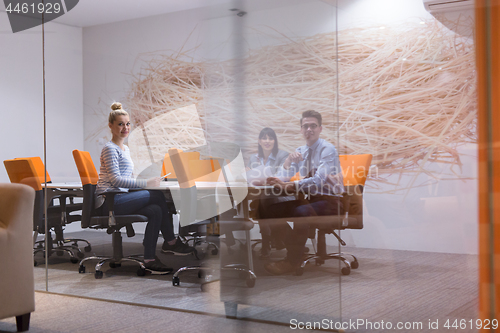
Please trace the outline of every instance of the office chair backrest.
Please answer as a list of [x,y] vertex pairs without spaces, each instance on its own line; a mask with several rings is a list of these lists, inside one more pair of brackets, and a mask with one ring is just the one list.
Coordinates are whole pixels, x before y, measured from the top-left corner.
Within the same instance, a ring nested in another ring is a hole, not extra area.
[[73,152],[73,156],[81,179],[82,185],[91,184],[96,185],[98,180],[99,176],[91,157],[89,152],[85,151],[80,151],[75,149]]
[[[162,167],[162,172],[161,176],[163,176],[169,173],[171,174],[165,179],[174,179],[178,178],[176,176],[175,169],[172,164],[169,153],[165,154],[165,155]],[[177,150],[179,154],[180,154],[182,159],[183,158],[189,160],[199,160],[200,158],[200,153],[198,152],[183,152],[182,150],[178,149]]]
[[73,155],[81,180],[83,188],[83,198],[82,211],[81,228],[89,228],[91,224],[91,219],[95,214],[95,190],[98,178],[97,171],[92,160],[89,152],[76,150],[73,150]]
[[197,191],[194,179],[189,168],[189,160],[185,158],[182,158],[182,153],[179,149],[173,148],[168,151],[173,166],[175,170],[177,179],[179,183],[181,199],[180,206],[176,208],[180,210],[180,226],[186,226],[196,221],[197,211]]
[[30,159],[32,162],[34,166],[36,172],[40,180],[40,183],[45,183],[44,170],[46,173],[47,183],[51,182],[51,179],[49,173],[45,169],[42,159],[38,156],[34,157],[18,158],[15,159]]
[[196,181],[217,182],[219,178],[221,172],[221,168],[219,162],[213,159],[207,160],[189,160],[188,162],[189,168],[191,175]]
[[33,230],[44,234],[44,220],[43,222],[44,203],[43,188],[34,166],[32,160],[27,158],[17,158],[19,159],[5,160],[4,163],[5,167],[11,182],[12,183],[21,183],[32,187],[35,191],[35,197],[33,215]]
[[183,156],[184,153],[180,150],[175,148],[171,148],[168,152],[171,162],[176,174],[176,177],[179,183],[180,188],[189,188],[195,186],[194,178],[191,173],[189,167],[189,160]]
[[363,229],[363,194],[364,186],[369,170],[372,158],[372,154],[361,154],[359,155],[341,155],[339,156],[344,182],[345,191],[343,195],[344,210],[347,210],[349,217],[354,217],[354,219],[350,219],[348,229]]
[[23,158],[19,158],[17,159],[5,160],[4,163],[7,172],[11,183],[18,183],[25,184],[30,186],[36,191],[42,191],[42,186],[40,180],[31,159]]
[[372,154],[362,154],[358,155],[339,155],[340,165],[341,165],[344,182],[344,186],[352,186],[359,185],[364,186],[369,170],[372,158]]

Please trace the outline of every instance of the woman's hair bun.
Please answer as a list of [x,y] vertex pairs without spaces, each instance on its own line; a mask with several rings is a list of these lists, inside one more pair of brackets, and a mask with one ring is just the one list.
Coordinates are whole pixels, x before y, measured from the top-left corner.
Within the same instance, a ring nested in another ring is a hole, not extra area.
[[118,102],[114,102],[111,106],[111,108],[113,111],[116,110],[121,110],[122,108],[122,104]]

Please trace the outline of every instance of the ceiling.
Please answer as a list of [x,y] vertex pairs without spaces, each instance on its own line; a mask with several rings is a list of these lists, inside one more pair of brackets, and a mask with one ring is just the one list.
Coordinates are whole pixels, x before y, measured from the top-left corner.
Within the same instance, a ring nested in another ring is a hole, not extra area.
[[86,27],[115,22],[151,16],[204,7],[218,5],[231,4],[231,0],[135,0],[80,0],[74,8],[64,15],[53,21],[63,24],[80,27]]
[[[86,27],[128,20],[194,9],[204,10],[211,16],[220,17],[235,14],[229,10],[235,8],[248,12],[293,5],[299,3],[316,2],[320,0],[139,0],[79,0],[78,4],[71,10],[53,21],[62,24],[79,27]],[[3,7],[0,11],[5,11]]]

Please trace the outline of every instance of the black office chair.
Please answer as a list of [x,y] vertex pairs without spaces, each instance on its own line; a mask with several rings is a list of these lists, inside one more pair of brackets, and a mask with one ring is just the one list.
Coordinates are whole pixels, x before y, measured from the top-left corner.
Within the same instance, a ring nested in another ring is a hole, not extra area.
[[[82,204],[67,203],[68,198],[72,199],[76,194],[70,192],[58,191],[58,194],[50,197],[48,201],[47,216],[44,215],[44,206],[45,196],[42,184],[42,177],[44,170],[43,163],[39,157],[33,158],[18,158],[11,160],[5,160],[4,164],[10,179],[12,183],[22,183],[27,184],[35,189],[35,199],[33,219],[34,243],[34,255],[41,252],[46,259],[53,254],[62,255],[65,253],[69,254],[71,263],[77,263],[84,255],[79,248],[78,242],[86,242],[85,251],[87,252],[91,251],[91,246],[89,242],[83,239],[70,239],[64,238],[63,230],[65,225],[69,223],[81,220],[81,215],[70,213],[82,210]],[[43,240],[36,241],[38,234],[45,234],[45,226],[46,222],[48,232]],[[53,204],[56,197],[59,201],[59,205]],[[47,172],[47,180],[50,181],[50,177]],[[38,262],[34,259],[34,266]],[[52,235],[53,231],[55,235],[54,239]]]
[[114,195],[124,192],[118,191],[107,191],[106,193],[109,215],[105,216],[98,215],[95,208],[95,191],[98,179],[98,174],[89,153],[85,151],[74,150],[73,154],[81,179],[83,192],[82,228],[101,229],[106,229],[108,234],[112,234],[112,241],[113,255],[110,257],[94,256],[85,258],[80,262],[79,273],[85,273],[86,269],[84,263],[90,260],[99,260],[95,267],[95,278],[99,279],[103,277],[103,273],[100,269],[104,263],[109,262],[109,266],[112,268],[120,267],[122,261],[129,261],[137,263],[140,267],[137,271],[137,276],[144,276],[147,270],[139,256],[131,256],[123,257],[123,251],[121,229],[125,228],[128,237],[133,237],[135,234],[132,224],[136,222],[148,222],[147,217],[142,215],[114,215]]

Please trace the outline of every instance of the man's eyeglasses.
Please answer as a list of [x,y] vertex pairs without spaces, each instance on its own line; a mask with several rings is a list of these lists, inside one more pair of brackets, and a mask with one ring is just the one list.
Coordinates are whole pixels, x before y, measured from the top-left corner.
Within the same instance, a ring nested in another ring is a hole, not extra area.
[[317,124],[303,124],[305,125],[301,125],[301,127],[303,130],[307,130],[309,127],[311,130],[315,130],[318,126]]

